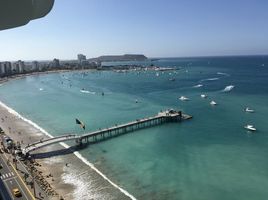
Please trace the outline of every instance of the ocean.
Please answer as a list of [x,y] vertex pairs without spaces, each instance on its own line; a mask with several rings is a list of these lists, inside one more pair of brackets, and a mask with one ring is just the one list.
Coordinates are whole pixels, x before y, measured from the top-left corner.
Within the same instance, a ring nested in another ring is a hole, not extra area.
[[[84,134],[83,130],[75,124],[75,118],[82,120],[86,125],[86,132],[108,127],[148,116],[156,115],[159,111],[171,108],[180,110],[193,116],[192,120],[179,123],[171,123],[137,131],[91,145],[78,152],[86,159],[95,166],[112,181],[127,191],[138,199],[215,200],[265,200],[268,196],[268,159],[268,126],[267,122],[268,110],[268,56],[234,56],[227,57],[173,58],[161,58],[153,61],[124,63],[120,62],[106,63],[106,65],[129,64],[153,65],[161,67],[173,67],[179,69],[175,71],[134,71],[123,73],[107,71],[81,72],[77,71],[26,77],[22,79],[10,81],[0,86],[0,100],[26,118],[34,122],[54,136],[70,133]],[[248,124],[252,124],[257,128],[257,132],[249,132],[243,127]],[[243,110],[247,107],[254,109],[255,113],[248,113]],[[188,97],[189,101],[178,100],[180,96]],[[209,105],[212,100],[216,102],[216,106]],[[200,94],[206,94],[208,98],[201,98]],[[75,144],[69,141],[69,145]]]

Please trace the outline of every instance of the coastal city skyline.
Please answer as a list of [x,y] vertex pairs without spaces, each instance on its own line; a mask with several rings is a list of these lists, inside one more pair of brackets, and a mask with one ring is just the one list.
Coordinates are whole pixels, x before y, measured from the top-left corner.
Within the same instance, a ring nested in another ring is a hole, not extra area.
[[69,60],[60,60],[56,58],[52,60],[48,60],[42,61],[38,60],[30,61],[25,61],[21,60],[15,61],[4,61],[0,62],[0,77],[6,77],[14,75],[21,74],[36,72],[40,72],[56,70],[67,70],[90,69],[98,69],[102,68],[102,62],[123,61],[144,61],[148,59],[146,56],[139,54],[130,54],[118,55],[100,56],[96,58],[91,58],[87,59],[86,55],[81,54],[77,54],[77,59]]
[[61,60],[74,59],[77,52],[82,52],[89,57],[96,57],[100,55],[128,54],[139,53],[151,57],[185,57],[231,55],[261,55],[268,54],[268,39],[264,36],[268,35],[268,30],[265,25],[268,15],[265,9],[268,3],[264,1],[255,2],[249,1],[232,1],[216,2],[207,0],[206,2],[186,1],[165,1],[126,1],[122,2],[118,1],[107,2],[95,1],[67,1],[57,0],[52,10],[46,17],[32,21],[25,26],[0,32],[1,47],[6,50],[1,52],[1,61],[32,60],[49,60],[55,56]]

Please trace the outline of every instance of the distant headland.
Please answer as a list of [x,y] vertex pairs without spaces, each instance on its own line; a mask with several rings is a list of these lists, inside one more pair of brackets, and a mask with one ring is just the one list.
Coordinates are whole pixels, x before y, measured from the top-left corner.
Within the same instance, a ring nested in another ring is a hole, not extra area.
[[106,55],[91,59],[92,60],[101,62],[105,62],[120,61],[143,61],[148,59],[145,55],[139,54],[126,54],[124,55]]

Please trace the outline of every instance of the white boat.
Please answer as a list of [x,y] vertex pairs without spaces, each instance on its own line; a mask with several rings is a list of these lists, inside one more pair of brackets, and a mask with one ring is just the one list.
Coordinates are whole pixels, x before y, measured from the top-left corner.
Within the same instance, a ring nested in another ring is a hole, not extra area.
[[256,131],[257,129],[252,125],[246,125],[244,128],[251,131]]
[[184,101],[188,101],[190,99],[184,96],[181,96],[179,99],[179,100]]
[[199,95],[202,97],[200,98],[207,98],[207,95],[203,94]]
[[218,104],[214,101],[212,101],[211,100],[210,105],[214,105],[213,106]]
[[248,106],[245,110],[247,112],[253,113],[254,111],[254,110],[249,108]]

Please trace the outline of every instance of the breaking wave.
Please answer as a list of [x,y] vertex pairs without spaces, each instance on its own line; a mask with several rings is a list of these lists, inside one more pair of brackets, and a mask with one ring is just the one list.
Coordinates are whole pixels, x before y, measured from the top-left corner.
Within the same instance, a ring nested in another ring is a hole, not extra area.
[[[116,188],[121,192],[133,200],[136,200],[136,198],[125,190],[120,187],[113,182],[104,174],[95,167],[94,164],[91,163],[78,152],[77,151],[73,153],[76,157],[77,157],[84,163],[87,165],[96,172],[103,178]],[[21,119],[31,125],[44,134],[51,138],[53,138],[54,137],[45,130],[38,125],[32,121],[24,117],[17,112],[0,101],[0,106],[1,106],[8,110],[7,111],[20,119]],[[70,146],[65,143],[61,142],[60,144],[64,147],[66,148],[70,148]]]

